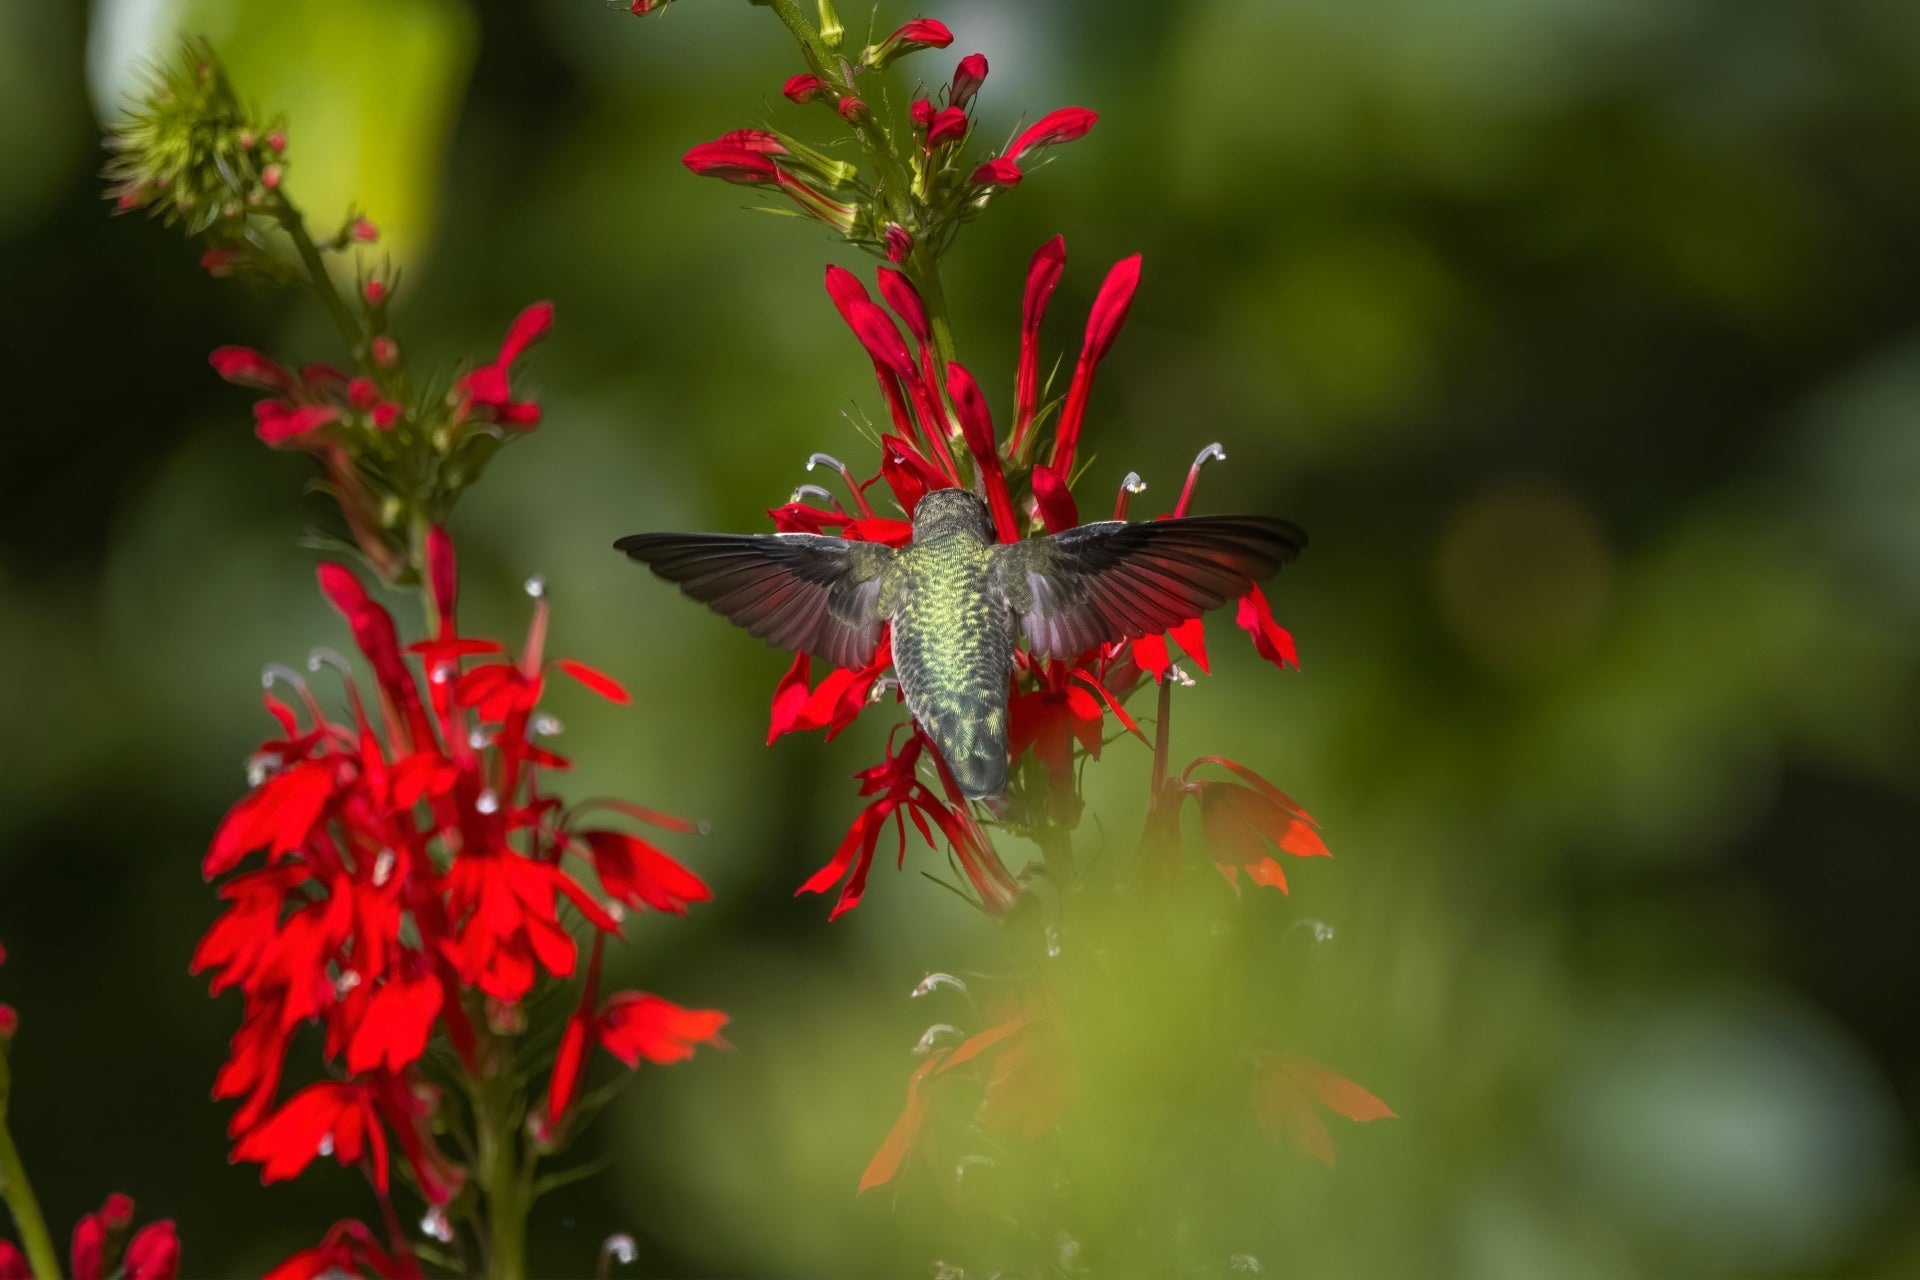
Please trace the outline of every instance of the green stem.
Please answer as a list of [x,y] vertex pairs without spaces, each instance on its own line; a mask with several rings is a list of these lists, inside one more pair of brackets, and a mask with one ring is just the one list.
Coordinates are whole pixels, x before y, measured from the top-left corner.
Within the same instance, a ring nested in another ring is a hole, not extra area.
[[306,228],[303,216],[283,195],[276,193],[273,212],[292,242],[306,273],[308,286],[326,308],[348,344],[356,363],[364,362],[367,357],[365,334],[358,320],[335,286],[320,252]]
[[475,1089],[478,1158],[475,1171],[484,1196],[488,1251],[486,1274],[494,1280],[526,1280],[526,1256],[527,1220],[532,1201],[530,1179],[520,1153],[520,1117],[509,1061],[496,1061]]
[[25,1168],[6,1122],[7,1106],[10,1094],[10,1068],[6,1052],[0,1049],[0,1200],[5,1202],[14,1221],[31,1270],[38,1280],[58,1280],[61,1274],[59,1256],[27,1176]]

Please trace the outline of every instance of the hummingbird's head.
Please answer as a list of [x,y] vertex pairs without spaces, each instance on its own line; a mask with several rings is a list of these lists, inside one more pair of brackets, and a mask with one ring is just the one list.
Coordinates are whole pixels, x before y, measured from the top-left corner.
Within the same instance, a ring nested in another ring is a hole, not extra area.
[[915,542],[965,533],[984,542],[996,541],[989,509],[983,500],[968,490],[955,488],[928,491],[916,506],[912,516]]

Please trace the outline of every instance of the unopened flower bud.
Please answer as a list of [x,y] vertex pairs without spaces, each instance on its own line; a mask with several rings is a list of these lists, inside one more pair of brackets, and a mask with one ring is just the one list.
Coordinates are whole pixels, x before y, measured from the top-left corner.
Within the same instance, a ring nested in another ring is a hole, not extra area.
[[391,367],[398,361],[399,355],[398,345],[392,337],[383,334],[375,337],[370,345],[370,353],[375,364],[384,368]]
[[261,183],[267,190],[277,190],[281,184],[283,176],[283,167],[278,164],[270,164],[261,171]]
[[983,54],[975,53],[967,56],[960,61],[952,80],[949,101],[950,105],[964,109],[976,94],[988,73],[988,62]]
[[383,281],[376,279],[370,279],[363,286],[363,296],[367,304],[372,307],[381,307],[386,303],[388,295],[388,287]]
[[923,97],[913,100],[910,109],[910,117],[915,128],[924,132],[932,126],[937,110],[929,99]]
[[269,149],[277,153],[282,153],[286,150],[287,140],[284,131],[274,131],[268,135],[266,142]]
[[815,101],[828,92],[829,85],[820,77],[810,73],[800,73],[788,79],[782,89],[783,95],[796,104],[805,104]]
[[116,1192],[108,1195],[101,1208],[99,1215],[111,1230],[123,1230],[130,1226],[133,1219],[135,1206],[133,1200],[125,1194]]
[[928,131],[927,144],[929,150],[964,138],[968,128],[969,122],[965,112],[959,108],[950,106],[941,110],[936,114]]
[[632,0],[628,10],[635,16],[643,16],[664,9],[672,0]]
[[0,1045],[4,1045],[12,1040],[18,1031],[19,1019],[17,1012],[9,1005],[0,1003]]
[[379,237],[379,231],[376,225],[364,217],[355,219],[350,228],[350,235],[353,240],[364,243],[374,243]]
[[925,48],[944,48],[953,42],[953,34],[943,23],[932,19],[916,19],[905,24],[884,41],[867,47],[861,55],[861,64],[877,69],[883,69],[901,56]]
[[1016,161],[1033,151],[1061,143],[1075,140],[1085,135],[1097,121],[1097,113],[1085,108],[1067,107],[1049,113],[1020,134],[1006,152],[1007,157]]
[[231,250],[216,247],[207,250],[201,255],[200,266],[212,276],[221,277],[232,275],[237,269],[237,255]]
[[903,264],[911,254],[915,243],[913,236],[897,223],[888,223],[885,234],[885,246],[887,259],[896,265]]
[[848,96],[840,99],[837,104],[837,109],[844,119],[852,123],[861,123],[867,118],[867,107],[863,100],[854,96]]
[[1024,175],[1017,163],[1007,157],[1000,157],[988,161],[975,168],[970,179],[973,185],[982,187],[991,186],[1009,188],[1018,185]]

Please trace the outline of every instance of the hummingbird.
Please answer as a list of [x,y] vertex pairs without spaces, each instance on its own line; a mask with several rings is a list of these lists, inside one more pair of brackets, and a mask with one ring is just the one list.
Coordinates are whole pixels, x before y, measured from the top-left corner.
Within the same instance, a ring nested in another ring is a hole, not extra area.
[[1006,789],[1008,700],[1017,644],[1023,636],[1033,655],[1070,659],[1101,645],[1157,634],[1244,594],[1298,556],[1308,539],[1288,520],[1253,516],[1206,515],[1141,522],[1103,521],[1011,543],[997,541],[987,503],[967,489],[949,488],[927,492],[912,512],[912,541],[902,548],[808,533],[740,534],[647,533],[622,537],[613,546],[768,644],[853,669],[871,661],[885,623],[891,623],[892,661],[909,710],[935,745],[968,799],[988,800]]

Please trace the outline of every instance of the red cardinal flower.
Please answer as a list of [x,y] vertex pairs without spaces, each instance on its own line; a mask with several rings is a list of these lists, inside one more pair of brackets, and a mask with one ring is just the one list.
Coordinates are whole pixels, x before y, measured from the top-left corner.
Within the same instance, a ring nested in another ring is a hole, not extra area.
[[[398,1158],[431,1201],[445,1204],[465,1178],[431,1136],[438,1094],[418,1074],[429,1044],[440,1035],[468,1068],[477,1068],[477,1035],[467,1012],[482,995],[511,1023],[518,1001],[574,973],[578,947],[560,912],[569,904],[598,936],[618,931],[623,906],[678,912],[710,895],[698,878],[649,842],[605,825],[577,831],[575,815],[544,790],[543,776],[570,763],[542,744],[559,726],[540,709],[549,675],[556,672],[617,703],[629,698],[616,681],[586,665],[545,655],[549,605],[536,579],[532,622],[519,654],[458,632],[455,554],[442,531],[426,537],[425,573],[434,617],[435,636],[404,649],[391,616],[342,565],[321,566],[322,591],[345,618],[373,676],[364,689],[337,655],[318,653],[309,666],[341,671],[347,714],[329,714],[303,679],[286,669],[269,669],[269,684],[291,684],[297,702],[265,701],[280,731],[251,762],[254,790],[234,807],[215,834],[204,865],[209,876],[225,875],[259,852],[265,865],[234,875],[220,890],[229,905],[195,952],[194,971],[211,971],[213,989],[238,988],[246,1010],[215,1088],[216,1096],[240,1100],[232,1125],[235,1159],[258,1162],[267,1181],[295,1176],[318,1157],[366,1167],[383,1190]],[[308,1020],[320,1022],[325,1055],[347,1076],[313,1085],[274,1105],[293,1032]],[[687,831],[691,825],[615,801],[602,804],[658,827]],[[592,866],[598,890],[581,877]]]
[[530,401],[512,400],[509,384],[509,370],[526,349],[546,335],[552,325],[554,308],[552,302],[541,302],[525,308],[512,324],[495,360],[471,371],[458,382],[457,390],[463,397],[468,413],[511,428],[530,429],[540,422],[539,407]]
[[1315,1107],[1324,1108],[1355,1122],[1364,1122],[1393,1117],[1395,1113],[1375,1095],[1352,1081],[1311,1060],[1289,1054],[1263,1053],[1256,1060],[1253,1083],[1253,1106],[1257,1122],[1269,1135],[1328,1165],[1334,1165],[1335,1157],[1331,1136]]
[[391,1254],[381,1248],[372,1230],[356,1221],[341,1221],[331,1228],[318,1246],[297,1253],[266,1273],[265,1280],[326,1280],[331,1277],[360,1277],[366,1280],[421,1280],[424,1273],[409,1253],[398,1250]]

